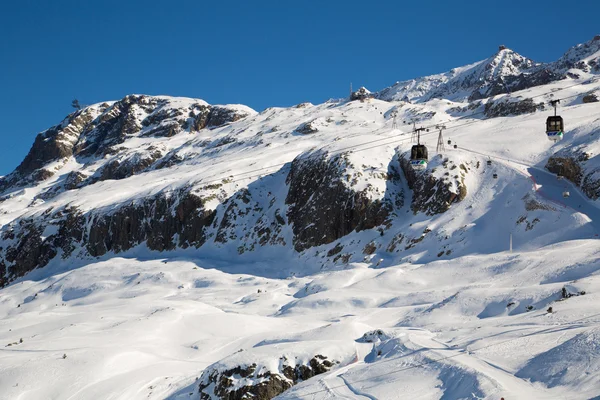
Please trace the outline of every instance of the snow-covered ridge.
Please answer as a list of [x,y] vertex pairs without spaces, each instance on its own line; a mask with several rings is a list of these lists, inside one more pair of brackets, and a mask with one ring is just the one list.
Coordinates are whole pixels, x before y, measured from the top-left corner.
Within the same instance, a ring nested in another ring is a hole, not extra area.
[[517,91],[567,78],[577,78],[600,73],[599,61],[600,57],[600,36],[596,36],[592,40],[569,49],[561,58],[554,62],[548,63],[537,63],[501,45],[497,53],[487,59],[463,67],[455,68],[445,73],[399,82],[376,93],[375,96],[384,100],[398,100],[414,102],[423,102],[436,98],[441,98],[455,101],[476,100],[493,96],[499,94]]

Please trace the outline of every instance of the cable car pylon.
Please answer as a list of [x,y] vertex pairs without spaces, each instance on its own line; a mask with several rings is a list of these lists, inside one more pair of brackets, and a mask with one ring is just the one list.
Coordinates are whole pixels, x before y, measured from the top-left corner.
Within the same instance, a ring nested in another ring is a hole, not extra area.
[[436,152],[439,153],[445,151],[445,147],[443,137],[443,130],[447,128],[446,127],[445,125],[436,125],[435,129],[439,129],[438,142],[437,141]]

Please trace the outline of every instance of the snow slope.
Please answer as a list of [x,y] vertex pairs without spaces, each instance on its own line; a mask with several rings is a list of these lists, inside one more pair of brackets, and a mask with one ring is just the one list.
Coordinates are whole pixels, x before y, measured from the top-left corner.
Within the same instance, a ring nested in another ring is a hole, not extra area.
[[[215,119],[226,112],[244,117],[196,130],[187,118],[195,119],[210,105],[198,99],[147,96],[132,114],[131,130],[105,153],[71,154],[43,165],[54,174],[38,181],[21,180],[4,190],[0,210],[4,247],[19,241],[6,233],[33,222],[45,221],[37,236],[42,244],[60,231],[55,212],[73,207],[102,217],[159,195],[177,197],[183,189],[205,194],[203,208],[215,211],[216,230],[199,246],[178,246],[160,251],[143,241],[123,250],[113,249],[94,257],[81,245],[68,257],[55,256],[46,266],[25,272],[0,290],[0,399],[217,399],[209,374],[234,370],[230,390],[263,383],[289,366],[300,369],[320,354],[332,363],[328,370],[308,379],[296,379],[293,387],[276,397],[282,399],[500,399],[587,399],[600,396],[598,362],[600,205],[568,180],[559,180],[544,169],[550,156],[583,149],[589,156],[582,169],[593,173],[599,165],[600,103],[583,103],[583,95],[600,90],[593,68],[581,75],[482,100],[473,106],[465,101],[458,83],[453,100],[432,99],[416,105],[397,100],[336,101],[256,112],[242,106],[224,106],[213,112]],[[296,236],[289,212],[290,171],[303,160],[309,163],[318,157],[331,161],[343,178],[337,188],[359,192],[370,202],[390,201],[393,206],[384,223],[372,229],[352,229],[331,241],[294,249]],[[432,212],[436,197],[419,199],[400,166],[412,143],[409,120],[429,129],[421,137],[430,150],[429,177],[447,186],[449,192],[462,197],[440,212]],[[547,141],[543,126],[549,109],[486,118],[485,105],[534,99],[542,103],[559,97],[567,128],[563,142]],[[285,221],[267,244],[252,236],[253,228],[279,216]],[[66,140],[87,149],[96,137],[66,122]],[[111,164],[136,165],[150,157],[153,161],[128,176],[102,174]],[[109,104],[90,106],[94,119],[116,110]],[[437,124],[444,124],[445,150],[436,153]],[[232,197],[244,211],[225,223]],[[89,180],[70,188],[64,185],[77,173]],[[511,68],[502,57],[497,63],[500,76]],[[479,64],[456,71],[473,71]],[[200,394],[200,383],[210,385]],[[159,104],[150,113],[147,104]]]

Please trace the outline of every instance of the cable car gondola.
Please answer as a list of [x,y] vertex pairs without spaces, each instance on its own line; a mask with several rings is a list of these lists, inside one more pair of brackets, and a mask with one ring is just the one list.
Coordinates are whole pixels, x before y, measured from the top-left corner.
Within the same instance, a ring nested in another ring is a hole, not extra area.
[[561,116],[556,115],[556,106],[561,100],[552,100],[551,103],[554,108],[554,116],[548,116],[546,123],[546,132],[548,139],[555,142],[563,139],[564,133],[564,122]]
[[412,145],[411,152],[410,164],[414,170],[423,170],[427,168],[428,162],[428,152],[426,146],[421,144]]

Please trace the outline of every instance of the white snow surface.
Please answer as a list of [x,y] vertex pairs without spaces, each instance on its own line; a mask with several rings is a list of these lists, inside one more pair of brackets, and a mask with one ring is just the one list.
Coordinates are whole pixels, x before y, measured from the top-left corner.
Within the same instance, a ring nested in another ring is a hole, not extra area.
[[[386,191],[385,182],[377,178],[396,155],[410,150],[410,128],[401,121],[417,119],[431,130],[421,137],[430,150],[430,169],[441,179],[445,160],[466,167],[467,197],[444,213],[433,216],[411,213],[409,195],[389,230],[355,232],[331,244],[296,253],[290,248],[270,246],[239,256],[233,248],[209,242],[200,249],[151,252],[142,245],[126,253],[54,261],[0,290],[0,400],[199,399],[197,379],[206,368],[221,369],[254,363],[276,373],[280,357],[305,361],[319,353],[339,362],[330,371],[298,384],[277,399],[588,399],[600,396],[599,368],[600,278],[600,207],[568,182],[560,181],[542,169],[550,155],[580,148],[592,155],[585,168],[600,169],[600,103],[582,104],[582,95],[600,89],[600,80],[584,83],[586,78],[566,80],[510,94],[514,97],[565,98],[560,110],[567,127],[564,140],[554,144],[545,138],[544,123],[549,111],[491,119],[467,116],[477,110],[456,111],[468,103],[437,99],[418,104],[371,100],[268,109],[250,116],[226,126],[159,138],[139,135],[126,140],[123,151],[111,157],[144,157],[151,145],[176,154],[185,161],[173,167],[149,171],[120,180],[106,180],[41,201],[35,196],[73,170],[92,176],[105,160],[80,165],[74,158],[55,164],[56,175],[36,186],[13,190],[0,205],[0,224],[7,224],[21,216],[33,216],[68,205],[85,210],[106,209],[185,186],[201,188],[217,182],[228,195],[251,184],[262,185],[264,191],[281,192],[287,166],[296,156],[311,151],[348,152],[360,189],[369,187],[372,198],[381,198]],[[349,263],[327,261],[321,257],[338,242],[352,252]],[[443,137],[459,147],[447,146],[440,159],[434,150],[438,132],[433,127],[440,122],[448,125]],[[302,135],[295,128],[313,120],[318,132]],[[164,97],[174,106],[202,100]],[[362,254],[365,244],[379,240],[375,254]],[[388,246],[400,233],[405,238],[395,249]],[[41,236],[51,235],[54,228],[48,226]],[[563,287],[573,296],[561,299]],[[414,248],[405,249],[410,239],[416,240]],[[399,128],[392,129],[394,110]],[[566,187],[572,197],[561,197]],[[507,251],[512,234],[513,252]]]

